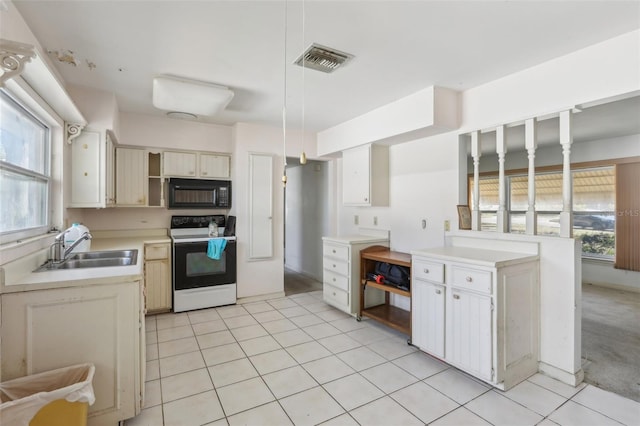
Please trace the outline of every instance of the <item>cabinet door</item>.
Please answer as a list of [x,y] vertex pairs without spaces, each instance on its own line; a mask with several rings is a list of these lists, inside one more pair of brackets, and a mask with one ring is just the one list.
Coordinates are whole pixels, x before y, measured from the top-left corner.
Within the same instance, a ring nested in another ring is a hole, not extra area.
[[412,280],[412,292],[411,296],[412,300],[412,343],[421,349],[439,358],[444,358],[445,352],[445,286],[434,284],[419,280]]
[[170,264],[167,258],[162,260],[151,260],[145,262],[145,276],[146,298],[146,308],[148,312],[162,310],[170,310],[172,306],[170,270]]
[[256,259],[269,258],[273,256],[273,178],[273,156],[266,154],[250,154],[249,161],[249,259]]
[[119,421],[135,416],[138,398],[140,355],[139,315],[140,311],[139,282],[132,282],[13,293],[2,295],[2,309],[5,316],[2,326],[2,372],[4,380],[42,372],[75,364],[91,362],[97,367],[92,385],[97,399],[89,409],[89,424],[115,424]]
[[163,175],[169,177],[173,176],[182,177],[196,177],[196,153],[178,152],[165,151],[163,154]]
[[491,297],[476,294],[456,289],[449,289],[448,302],[448,320],[446,330],[446,360],[470,373],[488,381],[492,381],[492,320]]
[[116,148],[116,204],[119,206],[146,206],[147,185],[146,178],[146,151],[138,149],[120,148]]
[[199,154],[200,161],[199,163],[200,167],[199,172],[200,177],[207,178],[229,178],[230,174],[230,157],[221,155]]
[[364,146],[350,149],[343,152],[343,204],[348,205],[371,205],[370,181],[371,145]]
[[104,166],[104,148],[101,142],[101,137],[100,133],[91,131],[84,131],[72,141],[71,155],[72,159],[71,176],[71,207],[105,207]]

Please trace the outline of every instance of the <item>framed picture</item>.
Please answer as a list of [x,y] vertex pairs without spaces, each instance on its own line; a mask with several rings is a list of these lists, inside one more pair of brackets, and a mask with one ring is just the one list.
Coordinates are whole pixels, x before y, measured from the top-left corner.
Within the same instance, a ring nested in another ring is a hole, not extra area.
[[471,230],[471,214],[470,209],[468,205],[457,205],[457,208],[459,220],[459,230]]

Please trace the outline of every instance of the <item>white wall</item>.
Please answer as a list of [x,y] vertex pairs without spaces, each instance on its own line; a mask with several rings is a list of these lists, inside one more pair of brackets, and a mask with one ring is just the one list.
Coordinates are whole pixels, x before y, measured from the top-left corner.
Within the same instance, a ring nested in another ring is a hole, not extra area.
[[[278,128],[246,123],[238,123],[234,128],[234,148],[232,160],[232,166],[235,171],[233,177],[233,193],[234,205],[230,213],[237,215],[236,233],[238,240],[238,298],[249,297],[284,292],[284,192],[281,180],[283,172],[283,144],[282,129]],[[261,260],[248,260],[248,210],[249,206],[248,163],[250,153],[269,153],[274,155],[273,198],[273,225],[274,253],[272,258]],[[299,155],[303,143],[300,131],[287,129],[287,138],[286,155],[294,157]],[[309,159],[315,158],[315,150],[311,145],[315,145],[315,138],[307,134],[305,149]]]

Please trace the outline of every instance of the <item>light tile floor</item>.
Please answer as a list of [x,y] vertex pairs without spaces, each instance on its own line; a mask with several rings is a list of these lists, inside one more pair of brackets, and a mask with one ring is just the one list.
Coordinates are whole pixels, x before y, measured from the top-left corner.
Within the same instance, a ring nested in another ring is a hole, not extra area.
[[422,424],[445,425],[637,425],[640,418],[640,404],[586,384],[574,388],[538,373],[506,392],[499,391],[407,345],[406,337],[371,320],[359,321],[323,303],[321,291],[291,295],[284,298],[177,314],[166,314],[147,317],[147,373],[145,408],[140,415],[125,422],[126,426],[257,425],[418,425]]

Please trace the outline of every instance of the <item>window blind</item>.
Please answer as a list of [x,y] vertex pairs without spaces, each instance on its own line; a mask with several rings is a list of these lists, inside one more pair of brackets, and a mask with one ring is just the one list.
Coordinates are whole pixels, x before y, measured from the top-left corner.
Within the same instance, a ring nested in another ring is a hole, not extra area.
[[616,249],[614,268],[635,271],[640,271],[640,162],[637,163],[616,164],[616,222],[615,227],[616,239],[615,243]]

